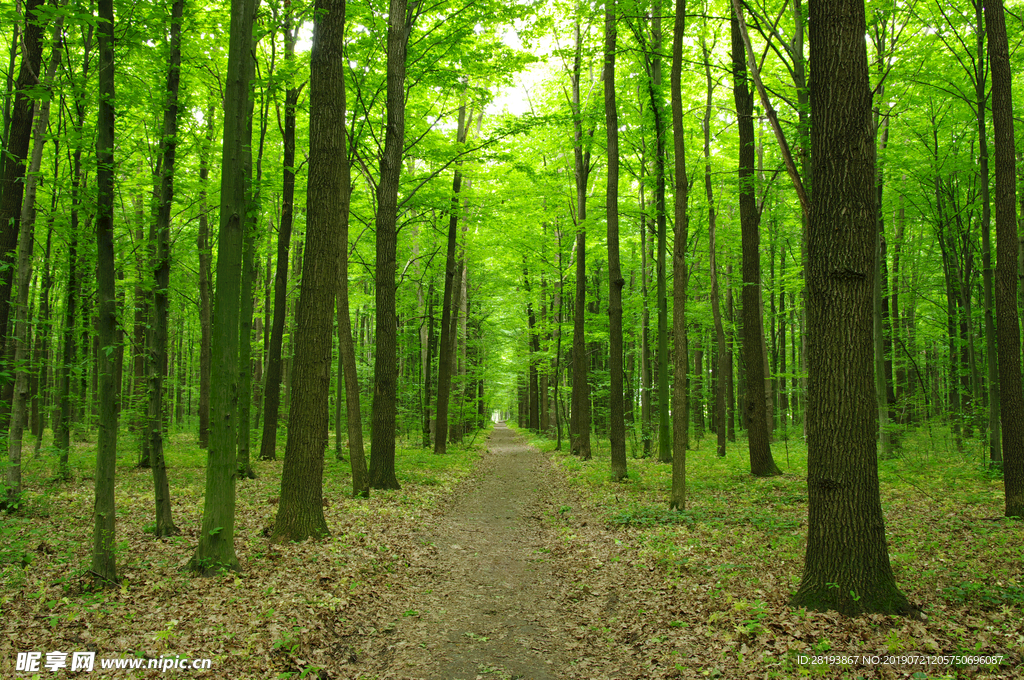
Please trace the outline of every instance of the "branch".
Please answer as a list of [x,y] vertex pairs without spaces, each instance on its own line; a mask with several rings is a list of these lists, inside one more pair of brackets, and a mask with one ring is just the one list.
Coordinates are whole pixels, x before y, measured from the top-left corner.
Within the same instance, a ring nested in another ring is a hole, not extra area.
[[810,204],[794,162],[790,149],[779,123],[777,114],[772,106],[762,81],[746,27],[745,21],[739,0],[732,0],[733,7],[737,15],[740,31],[748,56],[748,66],[751,76],[754,81],[767,117],[770,123],[782,153],[785,164],[799,198],[803,212],[806,216],[810,216]]

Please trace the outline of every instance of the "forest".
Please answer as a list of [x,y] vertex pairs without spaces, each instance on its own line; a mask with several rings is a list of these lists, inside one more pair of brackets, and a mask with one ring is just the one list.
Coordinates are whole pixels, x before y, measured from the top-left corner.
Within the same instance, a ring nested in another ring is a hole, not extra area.
[[3,153],[0,163],[0,536],[0,665],[11,678],[168,667],[214,677],[288,678],[1012,677],[1024,663],[1022,315],[1024,296],[1024,140],[1020,115],[1024,4],[1014,0],[515,0],[229,0],[2,0]]

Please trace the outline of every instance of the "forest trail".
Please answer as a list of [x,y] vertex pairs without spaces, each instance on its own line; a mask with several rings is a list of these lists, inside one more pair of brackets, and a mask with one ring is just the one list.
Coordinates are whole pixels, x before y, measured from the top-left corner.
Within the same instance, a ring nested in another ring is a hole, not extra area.
[[450,505],[423,529],[438,551],[429,565],[411,565],[424,567],[416,592],[404,605],[419,614],[398,616],[391,658],[368,660],[389,678],[472,679],[477,677],[532,680],[561,678],[568,646],[565,641],[573,627],[559,607],[559,598],[567,586],[568,573],[558,571],[550,560],[552,531],[543,521],[543,514],[555,506],[561,487],[545,457],[503,424],[498,424],[489,438],[487,450],[476,472],[462,485]]

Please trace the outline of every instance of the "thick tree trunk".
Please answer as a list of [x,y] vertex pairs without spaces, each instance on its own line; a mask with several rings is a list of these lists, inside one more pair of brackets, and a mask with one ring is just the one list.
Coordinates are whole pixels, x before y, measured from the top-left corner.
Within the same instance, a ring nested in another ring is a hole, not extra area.
[[731,22],[734,83],[733,91],[737,112],[740,143],[740,160],[738,172],[740,220],[741,224],[743,261],[742,265],[743,367],[745,373],[744,424],[747,430],[751,473],[756,476],[769,476],[781,474],[771,454],[764,374],[765,361],[760,292],[760,250],[759,215],[754,196],[754,153],[753,102],[747,82],[743,43],[740,32],[739,20],[734,10]]
[[[675,187],[673,270],[673,331],[675,344],[674,385],[672,396],[673,438],[672,467],[672,484],[669,504],[671,509],[684,510],[686,502],[686,452],[689,442],[687,368],[688,347],[686,331],[686,298],[689,273],[686,264],[686,248],[688,236],[688,183],[686,167],[681,81],[683,64],[682,59],[682,47],[685,28],[686,0],[676,0],[670,82],[673,129],[674,133]],[[667,374],[667,366],[662,366],[661,372]]]
[[341,175],[347,172],[345,113],[343,39],[345,19],[345,0],[318,0],[316,7],[313,47],[311,57],[309,190],[307,196],[307,252],[303,265],[301,290],[296,309],[293,404],[290,413],[279,508],[271,542],[299,541],[328,534],[323,508],[323,471],[330,385],[332,337],[332,315],[339,285],[338,250],[342,244],[335,230],[338,216],[348,209],[348,188]]
[[220,218],[214,315],[215,323],[212,328],[211,403],[211,426],[202,527],[196,552],[189,565],[192,570],[204,575],[217,573],[224,568],[237,570],[239,566],[234,547],[237,404],[239,398],[249,398],[238,394],[238,355],[243,231],[248,205],[249,183],[244,170],[251,166],[250,140],[247,135],[252,110],[249,85],[254,69],[251,40],[256,0],[232,0],[227,75],[225,93]]
[[[96,224],[97,338],[101,348],[114,347],[116,319],[114,278],[115,270],[113,231],[114,193],[114,127],[115,123],[114,100],[114,21],[113,0],[99,0],[97,31],[99,47],[98,83],[99,87],[99,106],[97,126],[97,211]],[[114,489],[117,443],[116,389],[113,380],[113,362],[109,352],[100,351],[97,358],[99,405],[99,430],[97,438],[93,540],[90,572],[97,581],[107,584],[117,582],[115,554],[115,514]]]
[[376,350],[374,360],[374,393],[371,418],[371,436],[370,487],[380,489],[400,489],[395,472],[396,403],[397,379],[397,322],[396,301],[397,201],[404,143],[406,58],[412,19],[406,0],[390,0],[387,42],[387,123],[384,149],[380,162],[380,175],[377,188],[375,297],[376,303]]
[[[26,23],[21,42],[22,59],[16,85],[13,108],[3,155],[0,159],[0,219],[0,369],[9,369],[8,362],[12,357],[7,347],[7,331],[10,315],[10,301],[15,273],[15,251],[18,245],[26,167],[32,133],[33,103],[30,90],[38,84],[42,57],[41,41],[45,20],[38,15],[44,0],[27,0],[25,7]],[[9,379],[3,379],[3,383],[10,386]]]
[[1005,516],[1024,516],[1024,393],[1021,380],[1021,341],[1016,279],[1019,243],[1017,238],[1013,115],[1011,89],[1012,83],[1003,4],[1001,0],[985,0],[985,22],[989,43],[989,54],[992,79],[992,105],[995,148],[997,265],[995,287],[999,360],[998,364],[1002,413],[1005,504]]
[[811,103],[815,118],[812,130],[814,190],[808,236],[808,333],[809,337],[808,452],[809,521],[805,566],[800,587],[792,600],[792,605],[853,615],[865,612],[905,613],[910,609],[906,597],[898,590],[890,566],[879,489],[877,462],[877,418],[872,367],[872,299],[875,273],[874,252],[877,229],[875,154],[866,50],[864,0],[836,0],[831,3],[811,3],[809,20],[812,64]]
[[[30,353],[29,338],[29,297],[31,285],[35,222],[37,212],[35,204],[50,109],[50,97],[35,104],[36,115],[33,130],[33,148],[26,176],[23,202],[20,218],[17,269],[17,298],[14,328],[14,354],[15,384],[8,441],[8,456],[7,481],[8,505],[16,506],[22,490],[21,467],[23,437],[28,408],[31,366],[27,365]],[[43,84],[47,90],[51,87],[60,60],[63,17],[59,17],[54,26],[54,36],[51,56]]]
[[609,295],[608,312],[609,316],[610,432],[611,466],[612,477],[617,481],[627,477],[623,388],[624,374],[622,314],[622,289],[625,284],[621,271],[619,248],[619,206],[618,202],[619,160],[618,118],[615,91],[616,15],[615,0],[606,0],[604,68],[604,96],[608,163],[607,184],[607,228],[609,283]]

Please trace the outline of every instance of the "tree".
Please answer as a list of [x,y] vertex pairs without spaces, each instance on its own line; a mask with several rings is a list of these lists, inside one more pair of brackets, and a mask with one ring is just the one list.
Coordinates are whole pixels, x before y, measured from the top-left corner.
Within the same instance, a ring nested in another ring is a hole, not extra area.
[[605,49],[604,96],[608,162],[607,185],[607,225],[609,288],[609,301],[608,305],[610,357],[609,365],[610,379],[610,436],[612,476],[617,481],[627,477],[626,459],[623,384],[624,372],[623,361],[622,292],[625,282],[621,274],[619,247],[619,218],[618,185],[619,181],[618,114],[616,105],[615,88],[616,16],[615,0],[606,0],[605,23]]
[[[27,0],[25,7],[25,27],[21,40],[22,56],[10,122],[6,134],[6,145],[0,165],[0,265],[0,332],[0,366],[9,366],[6,345],[12,287],[15,269],[13,261],[18,242],[25,173],[32,129],[33,105],[30,89],[38,84],[42,57],[41,40],[44,23],[39,15],[43,0]],[[10,384],[5,378],[3,385]]]
[[760,262],[760,215],[754,197],[754,150],[753,101],[747,81],[741,18],[734,8],[731,21],[733,80],[733,93],[737,112],[739,139],[738,199],[742,237],[742,267],[743,365],[746,372],[746,395],[744,413],[744,422],[747,428],[751,473],[756,476],[769,476],[781,474],[771,454],[763,367],[765,361],[760,296],[761,271]]
[[[685,28],[686,0],[676,0],[670,81],[671,81],[675,168],[675,188],[673,266],[674,270],[673,291],[673,332],[676,349],[672,398],[673,438],[671,508],[682,511],[685,507],[686,495],[686,452],[689,442],[689,413],[687,375],[688,350],[686,320],[686,302],[689,271],[686,264],[686,250],[688,235],[688,195],[689,187],[686,164],[681,81],[683,60],[682,49]],[[661,373],[667,373],[667,366],[661,366]],[[662,399],[668,396],[662,393]]]
[[809,503],[808,540],[802,581],[790,604],[817,610],[834,609],[849,616],[865,612],[905,613],[910,609],[906,597],[898,590],[889,561],[880,497],[877,463],[877,416],[873,373],[872,306],[877,218],[871,89],[868,78],[863,0],[810,4],[811,99],[814,188],[808,234],[808,362],[810,370],[808,401],[808,481]]
[[[32,152],[25,183],[25,190],[20,218],[17,270],[17,302],[14,327],[14,365],[16,372],[8,446],[7,499],[0,499],[0,505],[17,506],[22,489],[21,468],[23,436],[29,397],[29,295],[31,284],[36,214],[36,199],[46,131],[49,119],[50,97],[35,104],[36,115],[32,134],[33,138]],[[50,90],[60,59],[62,42],[63,16],[54,23],[54,35],[50,60],[44,80],[44,87]]]
[[[277,241],[277,256],[274,279],[274,309],[267,364],[266,384],[264,392],[264,417],[260,453],[260,459],[273,461],[276,457],[276,443],[280,409],[282,365],[282,349],[287,308],[288,261],[293,222],[295,182],[295,151],[296,113],[301,87],[290,86],[286,91],[283,136],[283,175],[281,213]],[[290,0],[284,4],[286,8],[285,43],[285,60],[293,59],[295,38],[291,26]]]
[[[436,406],[434,454],[445,454],[449,432],[448,422],[455,340],[453,317],[458,306],[456,288],[461,285],[461,279],[457,285],[456,276],[462,272],[462,263],[458,261],[456,256],[459,209],[459,198],[462,186],[462,174],[460,166],[456,165],[454,173],[446,250],[444,285],[442,304],[440,347],[438,355],[438,380]],[[455,139],[460,146],[466,143],[469,125],[466,119],[465,90],[468,84],[463,82],[462,101],[459,108],[458,125]]]
[[112,360],[116,322],[113,225],[114,209],[114,96],[114,21],[113,0],[99,0],[97,29],[99,56],[98,76],[99,96],[97,131],[97,201],[96,234],[97,249],[96,272],[98,305],[96,325],[100,351],[97,358],[99,401],[99,431],[97,441],[93,543],[90,573],[100,582],[111,583],[118,581],[114,549],[115,527],[114,485],[116,464],[117,430],[116,391]]
[[1005,516],[1024,517],[1024,392],[1021,380],[1021,349],[1017,286],[1018,241],[1015,212],[1016,192],[1012,95],[1011,90],[1012,78],[1003,4],[1001,0],[985,0],[985,23],[989,44],[990,69],[992,80],[992,104],[995,153],[996,194],[995,198],[997,254],[995,290],[997,316],[999,385],[1002,411],[1005,506]]
[[374,359],[374,395],[372,409],[370,487],[381,489],[400,489],[395,472],[395,432],[396,428],[397,356],[396,271],[398,193],[405,133],[405,103],[406,57],[410,32],[416,15],[416,3],[410,9],[406,0],[390,0],[388,13],[386,98],[387,120],[385,143],[380,162],[380,175],[377,187],[376,242],[376,351]]
[[581,103],[581,86],[583,39],[579,16],[575,25],[576,38],[573,65],[570,73],[571,85],[571,101],[573,128],[574,175],[576,191],[575,240],[576,270],[572,357],[572,379],[570,435],[570,450],[584,460],[592,458],[590,436],[591,420],[588,375],[588,361],[585,333],[586,301],[586,244],[587,190],[589,178],[592,167],[590,141],[593,137],[593,127],[586,134],[583,129],[583,113]]
[[238,399],[249,397],[238,393],[238,354],[243,230],[247,208],[248,188],[244,169],[250,166],[249,118],[251,114],[249,85],[253,70],[251,42],[255,0],[232,0],[228,60],[227,84],[225,92],[220,216],[216,286],[212,335],[211,400],[211,426],[202,527],[196,552],[189,565],[192,570],[204,575],[216,573],[221,568],[238,569],[239,565],[234,549],[234,528],[237,416],[235,409]]
[[163,154],[160,168],[159,199],[156,221],[153,225],[150,242],[153,277],[151,327],[147,333],[149,397],[147,431],[149,443],[149,454],[154,483],[156,517],[155,536],[164,537],[179,533],[171,517],[170,495],[164,456],[164,425],[165,421],[164,384],[168,363],[168,328],[171,249],[170,235],[178,129],[178,98],[180,82],[181,50],[181,28],[184,0],[176,0],[172,6],[170,20],[169,57],[161,143]]

